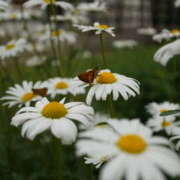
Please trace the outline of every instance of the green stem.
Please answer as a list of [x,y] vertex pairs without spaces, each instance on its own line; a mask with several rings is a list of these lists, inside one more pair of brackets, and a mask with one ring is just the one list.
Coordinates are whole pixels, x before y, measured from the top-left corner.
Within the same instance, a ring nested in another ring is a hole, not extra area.
[[52,145],[52,153],[51,151],[53,158],[53,164],[54,172],[54,176],[56,180],[62,180],[63,178],[64,166],[63,151],[63,146],[60,142],[60,140],[54,137],[53,136]]
[[[62,77],[64,74],[64,73],[62,69],[63,69],[62,64],[62,60],[61,49],[61,45],[60,40],[58,34],[56,39],[57,41],[55,45],[56,46],[55,48],[55,52],[57,49],[56,56],[56,65],[59,73]],[[52,21],[50,17],[51,28],[51,32],[52,32],[52,28],[53,24],[55,25],[55,29],[56,31],[59,30],[57,26],[56,10],[54,5],[52,3],[51,6],[51,13],[53,17],[53,19]],[[60,68],[59,66],[60,64]]]
[[107,67],[107,62],[106,61],[105,54],[104,45],[103,34],[101,33],[99,37],[100,37],[100,42],[101,50],[102,60],[104,67]]
[[115,114],[116,116],[115,110],[114,103],[113,105],[112,95],[109,95],[107,100],[108,110],[109,108],[109,113],[111,118],[116,117]]

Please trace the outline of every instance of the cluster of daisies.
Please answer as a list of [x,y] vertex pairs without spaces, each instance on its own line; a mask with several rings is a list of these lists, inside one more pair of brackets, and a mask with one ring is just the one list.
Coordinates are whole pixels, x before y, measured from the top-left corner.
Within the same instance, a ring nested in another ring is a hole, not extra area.
[[[152,116],[145,125],[138,119],[114,119],[106,115],[98,114],[93,107],[94,100],[101,101],[108,101],[109,97],[114,101],[120,100],[120,97],[125,100],[140,94],[140,85],[139,81],[121,74],[113,72],[108,68],[100,69],[93,68],[72,78],[58,77],[51,78],[45,81],[32,82],[24,81],[20,84],[16,84],[8,89],[5,96],[1,98],[2,103],[10,108],[14,106],[19,108],[15,115],[12,117],[11,124],[16,127],[21,126],[21,135],[31,140],[33,140],[40,134],[48,130],[63,144],[67,145],[75,143],[77,156],[83,156],[86,164],[93,164],[96,168],[100,168],[99,180],[123,180],[121,179],[134,180],[142,179],[145,180],[165,180],[167,175],[174,177],[180,175],[180,159],[176,152],[180,146],[180,123],[177,122],[179,114],[162,117],[160,113],[172,110],[176,110],[180,108],[178,104],[166,102],[160,104],[156,103],[151,103],[146,106],[147,110]],[[84,23],[86,18],[85,14],[90,11],[95,11],[104,12],[106,9],[106,5],[98,1],[91,3],[80,3],[76,7],[71,4],[64,1],[52,0],[29,0],[22,7],[29,8],[36,6],[40,6],[42,10],[49,6],[59,6],[65,11],[63,15],[54,15],[49,19],[53,22],[56,21],[69,21],[82,32],[93,31],[100,39],[102,47],[102,57],[105,58],[103,52],[103,38],[105,33],[115,38],[114,27],[96,22],[91,26]],[[0,47],[0,56],[2,60],[13,57],[18,56],[25,51],[43,51],[43,48],[48,40],[57,48],[59,41],[63,43],[67,42],[72,45],[76,43],[76,34],[71,31],[66,31],[53,26],[42,26],[31,29],[33,36],[29,37],[24,31],[22,34],[22,38],[8,42]],[[4,10],[8,15],[8,4],[0,0],[0,9]],[[85,102],[73,101],[74,97],[78,95],[85,95]],[[30,65],[34,63],[38,57],[33,57],[28,64]],[[130,46],[135,46],[137,42],[125,42]],[[38,42],[30,43],[28,39],[33,39]],[[150,28],[146,34],[154,33]],[[122,46],[116,42],[114,46]],[[47,50],[52,44],[46,46]],[[141,34],[145,32],[145,30],[141,30]],[[46,61],[42,56],[42,62]],[[14,14],[13,18],[18,19]]]

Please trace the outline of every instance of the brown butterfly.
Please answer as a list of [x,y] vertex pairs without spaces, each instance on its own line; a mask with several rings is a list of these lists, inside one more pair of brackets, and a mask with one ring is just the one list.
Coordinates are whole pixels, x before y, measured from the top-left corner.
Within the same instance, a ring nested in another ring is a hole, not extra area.
[[45,96],[47,96],[48,89],[46,88],[41,88],[39,89],[32,89],[34,95]]
[[93,69],[83,73],[79,74],[78,77],[80,80],[90,84],[93,83],[94,79],[97,77],[99,70],[96,68]]

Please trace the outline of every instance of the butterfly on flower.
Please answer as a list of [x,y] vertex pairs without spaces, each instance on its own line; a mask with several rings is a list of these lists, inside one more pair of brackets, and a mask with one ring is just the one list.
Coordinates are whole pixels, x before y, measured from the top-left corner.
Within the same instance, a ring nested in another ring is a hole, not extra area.
[[92,84],[97,76],[99,71],[98,68],[95,68],[93,69],[83,73],[79,74],[78,77],[81,81],[91,84]]

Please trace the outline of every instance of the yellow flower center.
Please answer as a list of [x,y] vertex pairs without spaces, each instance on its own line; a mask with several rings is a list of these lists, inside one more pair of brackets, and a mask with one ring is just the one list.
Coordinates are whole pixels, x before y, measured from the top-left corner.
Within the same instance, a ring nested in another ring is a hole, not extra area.
[[116,82],[117,80],[113,73],[109,72],[103,72],[99,74],[96,79],[98,83],[103,84],[111,84]]
[[60,35],[61,33],[61,31],[59,30],[55,30],[57,31],[52,31],[51,34],[52,37],[56,37]]
[[174,34],[179,34],[180,32],[180,30],[176,29],[171,30],[171,33]]
[[5,47],[5,48],[7,51],[13,49],[15,46],[15,44],[7,44]]
[[55,3],[57,1],[55,0],[43,0],[46,4]]
[[64,105],[58,102],[54,101],[52,102],[51,102],[46,105],[45,106],[42,111],[42,113],[41,111],[42,115],[48,118],[56,119],[59,118],[64,117],[67,113],[68,112]]
[[172,123],[167,121],[163,121],[161,125],[163,126],[161,127],[167,127],[172,125]]
[[133,134],[129,134],[127,135],[121,136],[117,142],[116,143],[117,147],[121,150],[127,153],[134,154],[138,154],[142,153],[146,150],[147,146],[147,144],[143,138],[138,135]]
[[69,87],[69,85],[65,82],[58,82],[55,86],[56,89],[65,89]]
[[17,17],[18,16],[14,13],[15,14],[10,14],[10,18],[12,19],[16,19]]
[[36,95],[31,92],[29,93],[27,93],[22,96],[21,99],[23,102],[27,102],[31,100],[35,97],[38,95]]
[[161,113],[170,111],[167,109],[161,109],[160,111]]
[[95,27],[100,29],[104,29],[104,30],[109,28],[109,26],[104,24],[99,24],[101,25],[95,25]]

